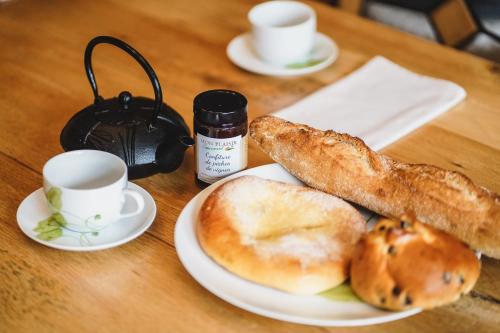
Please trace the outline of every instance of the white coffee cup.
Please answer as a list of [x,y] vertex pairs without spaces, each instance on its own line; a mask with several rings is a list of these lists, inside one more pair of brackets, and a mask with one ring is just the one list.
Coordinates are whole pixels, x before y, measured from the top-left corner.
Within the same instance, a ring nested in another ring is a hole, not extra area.
[[299,62],[307,61],[312,50],[316,32],[316,15],[313,9],[309,6],[303,3],[296,1],[285,1],[277,0],[262,3],[252,8],[248,14],[248,18],[252,26],[252,45],[257,55],[263,60],[269,63],[277,65],[287,65]]
[[[144,209],[144,199],[139,192],[127,189],[128,180],[127,175],[127,167],[123,160],[113,154],[96,150],[77,150],[56,155],[45,164],[43,171],[44,192],[47,198],[47,204],[53,213],[59,213],[68,225],[79,230],[96,230],[101,229],[120,219],[137,215]],[[127,196],[136,202],[136,211],[125,213],[121,212]]]

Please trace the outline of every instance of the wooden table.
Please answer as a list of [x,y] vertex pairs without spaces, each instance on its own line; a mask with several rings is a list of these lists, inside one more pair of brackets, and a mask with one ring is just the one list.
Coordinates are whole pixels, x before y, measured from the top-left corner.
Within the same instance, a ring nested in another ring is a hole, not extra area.
[[[193,150],[189,151],[181,168],[172,174],[157,175],[137,182],[153,194],[158,206],[158,216],[148,232],[138,239],[118,248],[92,253],[73,253],[54,250],[38,244],[24,236],[16,225],[16,208],[24,197],[41,186],[41,169],[47,159],[60,152],[59,133],[71,115],[91,103],[91,91],[83,71],[83,52],[88,39],[99,34],[108,34],[126,40],[143,53],[155,68],[163,85],[166,101],[177,109],[191,123],[192,99],[200,91],[222,87],[240,91],[248,97],[251,118],[280,109],[354,70],[375,55],[382,55],[416,72],[453,81],[464,87],[469,95],[465,102],[384,150],[385,154],[410,162],[424,162],[463,172],[479,184],[500,193],[500,66],[468,54],[420,39],[364,19],[346,14],[320,3],[311,3],[318,13],[319,30],[333,37],[342,49],[338,61],[328,69],[312,75],[290,79],[263,77],[240,70],[226,59],[225,47],[234,36],[249,29],[245,14],[257,1],[198,0],[194,1],[172,0],[31,1],[15,0],[0,4],[0,221],[0,332],[13,332],[263,332],[498,332],[500,325],[500,263],[483,257],[482,274],[473,292],[454,304],[392,323],[354,329],[309,327],[268,319],[234,307],[208,292],[190,277],[178,260],[173,241],[174,224],[181,209],[199,190],[193,183]],[[96,48],[94,64],[102,95],[108,98],[127,88],[135,95],[152,96],[150,84],[138,66],[120,50],[104,46]],[[250,167],[271,162],[250,142]]]

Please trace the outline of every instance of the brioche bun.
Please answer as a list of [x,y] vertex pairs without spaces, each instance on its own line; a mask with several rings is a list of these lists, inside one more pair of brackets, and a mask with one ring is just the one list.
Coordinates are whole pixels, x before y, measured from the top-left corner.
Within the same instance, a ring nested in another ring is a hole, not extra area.
[[446,304],[457,300],[461,295],[469,292],[473,287],[479,276],[480,270],[480,262],[473,251],[463,242],[453,236],[428,225],[404,217],[402,221],[383,219],[375,226],[373,230],[361,239],[356,249],[351,266],[351,285],[354,291],[366,302],[379,307],[392,310],[400,310],[416,307],[427,309]]

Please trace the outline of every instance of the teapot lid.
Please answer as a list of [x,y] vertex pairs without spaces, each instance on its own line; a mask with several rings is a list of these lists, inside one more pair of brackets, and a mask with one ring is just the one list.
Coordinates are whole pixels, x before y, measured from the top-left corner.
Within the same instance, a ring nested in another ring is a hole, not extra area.
[[[89,42],[85,51],[84,61],[86,73],[94,95],[94,103],[85,108],[73,116],[68,122],[62,131],[60,139],[61,144],[66,151],[80,149],[94,149],[108,151],[122,158],[127,163],[130,179],[145,177],[158,172],[170,172],[174,170],[180,165],[185,150],[194,143],[190,136],[189,129],[180,114],[163,102],[162,90],[158,78],[150,65],[142,55],[129,45],[118,39],[108,36],[99,36]],[[147,74],[152,84],[155,98],[135,97],[128,91],[123,91],[116,97],[105,99],[99,95],[91,63],[91,57],[94,47],[101,43],[107,43],[118,47],[128,53],[140,64]]]

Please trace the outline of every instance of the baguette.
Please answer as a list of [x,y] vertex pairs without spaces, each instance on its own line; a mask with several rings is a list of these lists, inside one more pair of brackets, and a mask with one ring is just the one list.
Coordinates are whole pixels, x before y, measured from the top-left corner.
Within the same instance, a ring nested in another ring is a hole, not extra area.
[[417,219],[456,236],[470,246],[493,258],[500,259],[500,196],[482,187],[476,185],[468,178],[459,172],[449,171],[431,165],[403,163],[372,151],[361,139],[332,131],[321,131],[305,125],[296,124],[271,116],[256,118],[250,125],[250,135],[264,152],[303,182],[312,187],[338,196],[367,208],[381,215],[397,219],[406,214],[414,214]]

